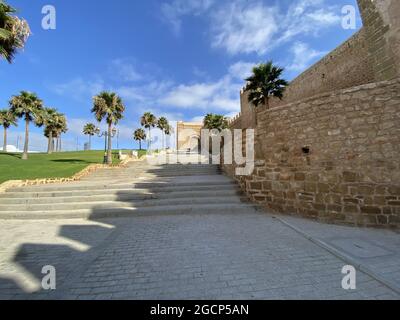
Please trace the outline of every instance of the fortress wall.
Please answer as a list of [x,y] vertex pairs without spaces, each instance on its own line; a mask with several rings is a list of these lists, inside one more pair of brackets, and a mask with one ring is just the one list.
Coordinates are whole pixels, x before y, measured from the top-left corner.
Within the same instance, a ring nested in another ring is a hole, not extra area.
[[400,0],[358,0],[360,10],[366,35],[366,41],[368,45],[368,52],[374,72],[374,77],[376,81],[387,80],[395,78],[400,76]]
[[[269,107],[273,108],[314,96],[319,94],[375,82],[394,79],[400,76],[400,0],[357,0],[364,25],[362,29],[341,45],[297,77],[289,85],[282,101],[278,99],[271,99]],[[257,122],[254,107],[247,102],[247,93],[241,92],[241,120],[242,128],[254,128]]]
[[[361,226],[383,226],[400,227],[400,79],[369,84],[319,95],[314,97],[259,112],[258,116],[256,149],[261,150],[257,158],[257,168],[252,176],[236,178],[249,198],[267,208],[280,212],[313,218],[321,221]],[[225,171],[233,176],[233,166],[224,166]]]
[[247,93],[241,93],[241,116],[236,119],[231,128],[256,129],[256,168],[252,176],[235,176],[235,167],[223,165],[223,169],[237,180],[245,194],[252,200],[271,210],[312,218],[327,222],[361,226],[371,226],[400,227],[400,0],[358,0],[364,27],[347,41],[292,81],[286,92],[283,101],[276,100],[270,101],[269,109],[262,107],[255,108],[247,103]]
[[326,92],[342,89],[369,83],[374,81],[374,75],[373,70],[368,53],[368,48],[365,29],[361,30],[340,46],[331,52],[318,62],[300,75],[292,81],[287,89],[283,100],[272,100],[270,106],[271,107],[282,105]]

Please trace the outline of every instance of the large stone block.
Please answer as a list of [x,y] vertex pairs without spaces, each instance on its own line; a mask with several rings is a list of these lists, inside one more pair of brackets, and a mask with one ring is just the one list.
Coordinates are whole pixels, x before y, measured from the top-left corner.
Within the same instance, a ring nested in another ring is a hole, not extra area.
[[382,213],[382,209],[380,207],[372,206],[363,206],[361,207],[361,211],[362,213],[371,214],[380,214]]

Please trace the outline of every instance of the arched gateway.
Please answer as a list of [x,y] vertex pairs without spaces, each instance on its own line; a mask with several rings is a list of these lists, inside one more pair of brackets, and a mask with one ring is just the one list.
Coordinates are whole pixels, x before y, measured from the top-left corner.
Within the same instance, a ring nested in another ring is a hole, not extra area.
[[196,153],[201,153],[201,131],[203,127],[203,123],[187,122],[181,121],[177,123],[177,151]]

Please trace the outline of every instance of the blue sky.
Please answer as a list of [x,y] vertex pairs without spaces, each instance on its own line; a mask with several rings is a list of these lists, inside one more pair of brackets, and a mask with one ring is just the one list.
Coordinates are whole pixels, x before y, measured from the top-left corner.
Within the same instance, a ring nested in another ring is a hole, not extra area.
[[[79,149],[87,139],[81,133],[83,125],[88,122],[95,122],[90,112],[93,95],[103,90],[115,90],[123,99],[127,108],[124,119],[118,126],[120,131],[119,148],[135,148],[136,144],[131,137],[133,132],[139,125],[139,117],[146,111],[152,111],[158,116],[166,116],[171,120],[197,121],[210,112],[232,116],[240,110],[239,92],[252,65],[272,59],[276,63],[286,68],[285,76],[289,81],[348,38],[362,26],[358,16],[356,30],[344,30],[341,25],[343,5],[356,5],[356,0],[138,0],[115,0],[111,2],[102,0],[9,0],[11,4],[19,9],[19,15],[28,21],[33,32],[24,51],[18,54],[13,65],[0,60],[0,73],[1,79],[0,102],[2,107],[6,107],[11,96],[23,90],[36,92],[47,106],[55,107],[67,115],[70,130],[64,137],[64,147],[69,150],[75,150],[79,141]],[[42,7],[49,4],[56,8],[57,30],[45,30],[41,28]],[[44,150],[46,146],[42,130],[32,127],[31,150]],[[16,128],[11,128],[9,144],[15,145],[18,136],[23,137],[23,123]],[[94,138],[94,147],[101,149],[104,141]]]

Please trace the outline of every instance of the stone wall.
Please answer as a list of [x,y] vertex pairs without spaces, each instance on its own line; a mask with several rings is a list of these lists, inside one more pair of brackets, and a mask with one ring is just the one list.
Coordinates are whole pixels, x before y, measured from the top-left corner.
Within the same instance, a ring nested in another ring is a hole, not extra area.
[[374,75],[373,70],[368,53],[368,48],[365,29],[362,29],[341,45],[292,81],[287,89],[283,100],[271,100],[270,107],[282,105],[319,94],[369,83],[374,81]]
[[364,25],[360,31],[290,83],[283,101],[271,100],[268,110],[264,107],[255,108],[247,103],[247,93],[241,92],[241,114],[231,124],[231,129],[255,128],[256,132],[256,168],[253,175],[245,177],[235,177],[235,166],[222,166],[226,173],[234,177],[251,200],[276,211],[309,217],[323,221],[361,226],[383,226],[400,227],[400,0],[357,0]]
[[[256,148],[261,149],[254,175],[246,177],[235,177],[251,200],[275,211],[304,216],[327,222],[340,223],[361,226],[400,226],[400,79],[364,85],[320,95],[271,109],[260,109],[257,115],[257,137]],[[224,170],[230,175],[234,175],[233,166],[224,166]]]
[[360,10],[366,35],[366,42],[368,45],[368,53],[374,73],[374,77],[376,81],[387,80],[400,76],[400,0],[358,0]]
[[[285,93],[283,100],[271,99],[269,107],[276,107],[327,92],[358,86],[364,84],[393,79],[400,76],[400,0],[358,0],[359,7],[363,22],[362,29],[345,42],[297,77],[291,81]],[[242,102],[241,120],[243,124],[241,128],[252,127],[248,124],[257,120],[246,110],[252,107],[246,102]],[[247,99],[246,92],[241,92],[241,100]]]

